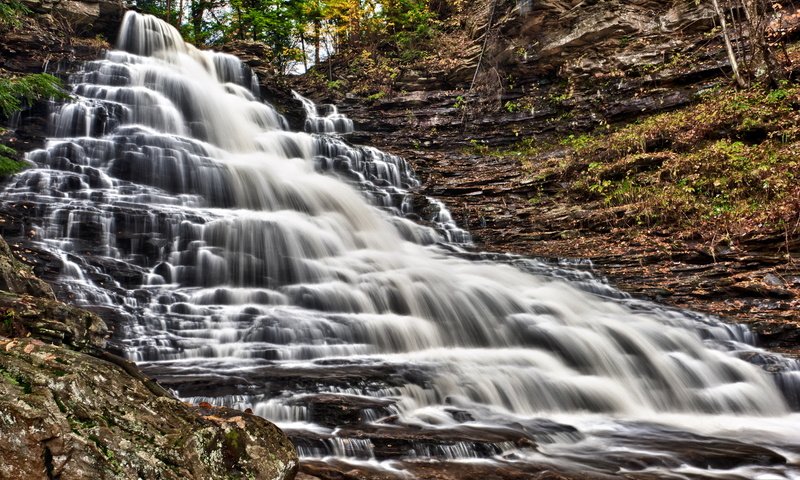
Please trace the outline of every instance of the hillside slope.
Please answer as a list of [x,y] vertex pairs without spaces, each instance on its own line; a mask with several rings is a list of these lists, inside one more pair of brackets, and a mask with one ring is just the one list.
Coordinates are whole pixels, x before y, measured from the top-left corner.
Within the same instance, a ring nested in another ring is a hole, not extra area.
[[[442,32],[427,56],[405,63],[370,50],[347,52],[294,82],[297,89],[320,101],[339,101],[342,110],[357,121],[354,141],[374,144],[410,159],[423,181],[423,193],[443,199],[458,221],[472,232],[479,248],[547,257],[591,258],[596,268],[629,292],[755,324],[765,345],[782,348],[797,347],[800,275],[797,267],[800,211],[795,184],[797,89],[791,82],[772,92],[757,86],[741,93],[731,89],[730,65],[710,2],[605,1],[546,1],[529,3],[499,0],[476,2],[446,16]],[[796,14],[789,4],[782,19],[790,57],[795,58]]]

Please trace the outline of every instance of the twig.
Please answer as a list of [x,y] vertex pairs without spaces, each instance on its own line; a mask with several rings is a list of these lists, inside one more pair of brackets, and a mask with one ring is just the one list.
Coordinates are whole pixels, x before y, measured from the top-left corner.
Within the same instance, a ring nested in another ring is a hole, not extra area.
[[471,84],[468,93],[472,91],[474,87],[482,62],[487,46],[490,35],[491,27],[492,29],[497,4],[497,0],[494,0],[492,6],[490,13],[489,20],[487,25],[483,43],[480,56],[478,60]]

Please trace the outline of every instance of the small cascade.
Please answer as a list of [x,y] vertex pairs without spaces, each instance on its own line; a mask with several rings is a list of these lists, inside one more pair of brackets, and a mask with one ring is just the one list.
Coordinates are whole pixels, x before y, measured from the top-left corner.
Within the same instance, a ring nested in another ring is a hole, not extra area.
[[350,145],[340,134],[353,130],[351,122],[331,108],[323,111],[299,95],[308,112],[307,132],[292,132],[276,109],[260,100],[251,71],[234,57],[184,45],[175,29],[154,18],[130,12],[125,18],[117,48],[71,77],[74,100],[53,112],[48,145],[27,155],[37,165],[6,182],[0,206],[20,221],[2,232],[48,253],[62,269],[51,276],[63,297],[101,312],[115,327],[115,343],[144,370],[186,400],[250,409],[284,427],[303,456],[323,461],[378,465],[398,475],[413,462],[481,461],[499,465],[553,465],[610,475],[625,471],[685,478],[684,471],[712,458],[719,475],[797,478],[800,453],[800,366],[797,361],[757,349],[750,331],[712,318],[633,299],[593,275],[589,264],[552,262],[470,251],[468,233],[460,229],[440,201],[415,195],[419,182],[405,160],[370,147]]
[[305,131],[309,133],[332,134],[346,134],[354,132],[353,121],[339,113],[337,107],[331,104],[322,106],[318,106],[312,101],[293,91],[292,93],[295,98],[302,103],[306,114],[305,127]]

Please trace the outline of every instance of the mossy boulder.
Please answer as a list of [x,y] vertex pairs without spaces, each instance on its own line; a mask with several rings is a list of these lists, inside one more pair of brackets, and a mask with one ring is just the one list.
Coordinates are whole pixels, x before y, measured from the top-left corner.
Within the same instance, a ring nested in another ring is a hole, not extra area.
[[193,406],[180,401],[139,371],[135,365],[103,350],[108,331],[103,320],[91,313],[56,301],[50,288],[34,276],[26,266],[14,258],[6,243],[0,239],[0,294],[0,439],[0,478],[118,479],[122,478],[165,479],[293,479],[299,465],[295,448],[276,426],[259,417],[234,410],[207,405]]
[[117,365],[98,358],[31,338],[18,339],[0,338],[0,438],[1,478],[117,479],[122,478],[199,479],[233,478],[293,479],[298,463],[294,447],[278,428],[260,417],[225,408],[195,407],[173,398],[154,394],[144,382],[129,375]]

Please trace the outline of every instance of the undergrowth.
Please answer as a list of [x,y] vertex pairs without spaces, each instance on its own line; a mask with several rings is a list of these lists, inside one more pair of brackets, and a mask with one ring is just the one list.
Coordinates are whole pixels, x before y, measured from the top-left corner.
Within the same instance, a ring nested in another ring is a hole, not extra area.
[[31,11],[20,2],[16,0],[2,0],[0,3],[0,32],[10,28],[20,27],[21,23],[21,18],[25,15],[30,15]]
[[606,208],[624,212],[613,217],[620,227],[637,226],[694,229],[704,236],[756,235],[766,233],[796,234],[800,228],[800,114],[800,86],[788,83],[773,91],[755,87],[745,90],[723,88],[707,92],[693,105],[677,110],[652,116],[614,129],[601,129],[590,134],[572,135],[541,145],[528,140],[493,154],[512,155],[520,158],[528,176],[540,181],[557,179],[565,193],[577,200],[598,201],[598,209]]
[[7,155],[14,155],[18,152],[14,149],[0,143],[0,177],[11,175],[18,172],[24,168],[24,164],[10,157]]

